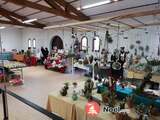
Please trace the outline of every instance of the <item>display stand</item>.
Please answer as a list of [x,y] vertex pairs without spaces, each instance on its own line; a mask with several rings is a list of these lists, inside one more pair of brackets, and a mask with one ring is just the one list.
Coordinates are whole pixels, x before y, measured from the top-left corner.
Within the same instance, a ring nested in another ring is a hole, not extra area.
[[92,66],[92,81],[95,81],[94,77],[95,77],[94,67],[95,65],[95,61],[93,61]]
[[[3,108],[4,118],[2,119],[6,120],[9,120],[8,109],[7,95],[4,93],[2,93],[3,99],[2,98],[3,104]],[[1,36],[1,29],[0,31],[0,54],[2,54],[3,50]],[[2,62],[1,68],[2,66],[2,73],[4,74],[5,73],[4,66],[4,61],[3,58],[1,62]],[[2,78],[4,82],[4,86],[3,86],[6,91],[6,86],[7,88],[6,83],[5,77],[3,74],[3,78]]]

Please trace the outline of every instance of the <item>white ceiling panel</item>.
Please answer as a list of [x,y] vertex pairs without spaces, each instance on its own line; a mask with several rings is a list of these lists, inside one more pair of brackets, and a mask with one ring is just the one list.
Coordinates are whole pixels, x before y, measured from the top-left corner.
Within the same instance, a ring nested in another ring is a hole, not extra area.
[[6,2],[1,0],[0,3],[1,4],[5,3]]
[[23,6],[21,6],[11,3],[8,2],[8,3],[2,6],[4,8],[8,10],[13,11],[22,7]]
[[26,7],[26,8],[20,10],[15,13],[25,16],[32,13],[37,12],[40,10],[36,10],[31,8]]
[[43,0],[37,3],[43,5],[49,7],[51,7]]
[[10,20],[4,17],[1,17],[0,20],[10,21]]
[[43,23],[43,21],[46,22],[50,23],[60,21],[67,20],[67,18],[62,17],[58,16],[57,17],[53,17],[51,18],[41,20]]
[[55,16],[52,14],[44,12],[40,12],[40,13],[28,16],[30,17],[28,18],[32,18],[30,19],[35,18],[36,18],[40,19],[45,18],[52,16]]
[[79,1],[77,1],[70,4],[76,8],[79,8],[81,6],[81,2]]
[[157,18],[153,16],[145,16],[143,17],[137,17],[136,19],[140,20],[141,21],[146,24],[152,23],[159,22],[158,18]]
[[38,0],[29,0],[27,1],[36,2],[40,0]]
[[[107,1],[105,0],[81,0],[81,4],[82,6],[87,5],[94,4],[98,2],[100,2]],[[110,0],[107,0],[108,1]]]
[[76,0],[74,0],[64,0],[67,2],[72,2]]
[[89,16],[95,14],[103,13],[107,12],[114,11],[118,10],[132,7],[145,5],[148,4],[156,3],[158,1],[156,0],[124,0],[122,1],[109,4],[102,5],[100,6],[87,9],[83,10],[84,13]]
[[124,19],[122,20],[118,20],[121,22],[134,26],[140,25],[142,24],[132,19]]

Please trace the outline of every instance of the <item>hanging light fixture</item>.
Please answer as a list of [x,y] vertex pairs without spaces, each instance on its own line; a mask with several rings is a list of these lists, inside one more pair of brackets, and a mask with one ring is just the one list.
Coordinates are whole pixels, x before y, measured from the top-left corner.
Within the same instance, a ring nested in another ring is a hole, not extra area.
[[23,21],[22,23],[29,23],[39,20],[35,18],[36,19],[31,19]]
[[110,0],[105,0],[103,1],[98,2],[91,4],[85,5],[81,7],[77,8],[77,10],[86,9],[100,6],[106,4],[113,2]]

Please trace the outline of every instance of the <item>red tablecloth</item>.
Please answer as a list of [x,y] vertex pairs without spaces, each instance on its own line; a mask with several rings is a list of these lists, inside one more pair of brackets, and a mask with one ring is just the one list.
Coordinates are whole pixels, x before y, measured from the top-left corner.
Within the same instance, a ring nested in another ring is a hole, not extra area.
[[30,57],[25,57],[25,63],[29,66],[36,66],[37,64],[37,58],[34,56]]

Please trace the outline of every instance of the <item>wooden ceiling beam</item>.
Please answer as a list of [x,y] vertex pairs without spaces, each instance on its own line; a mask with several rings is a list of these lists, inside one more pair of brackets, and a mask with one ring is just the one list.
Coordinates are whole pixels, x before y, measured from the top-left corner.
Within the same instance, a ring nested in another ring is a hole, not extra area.
[[139,20],[135,18],[130,18],[133,20],[145,26],[146,24]]
[[[65,10],[73,13],[80,17],[84,18],[84,20],[89,20],[91,19],[80,11],[78,10],[74,7],[68,2],[67,2],[64,0],[53,0],[55,1],[64,7]],[[52,0],[51,0],[49,1],[54,1]]]
[[[18,21],[18,18],[19,20],[24,21],[28,19],[27,17],[19,15],[13,12],[11,12],[3,8],[0,7],[0,13],[3,14],[3,16],[7,17],[9,19],[13,21],[20,22]],[[32,22],[34,25],[36,25],[37,27],[42,28],[46,26],[43,24],[36,22],[36,21]],[[17,18],[17,20],[15,18]],[[13,16],[13,17],[10,16]],[[14,17],[14,18],[13,18]]]
[[0,10],[0,15],[1,15],[6,18],[13,22],[19,22],[19,21],[12,17],[6,14],[1,11]]
[[134,26],[121,21],[117,20],[111,20],[113,21],[127,26],[131,28],[134,28]]
[[27,24],[14,22],[12,21],[0,20],[0,23],[3,24],[7,24],[21,26],[28,27],[37,28],[41,28],[38,26]]
[[61,6],[58,5],[55,1],[49,0],[44,0],[45,2],[53,8],[58,10],[63,11],[63,8],[62,10]]
[[80,16],[71,15],[73,14],[67,14],[69,13],[59,11],[53,8],[48,7],[40,4],[36,3],[26,0],[4,0],[18,5],[19,5],[23,6],[28,7],[39,10],[50,13],[60,16],[62,16],[66,18],[74,19],[77,20],[82,21],[85,19],[78,17]]
[[134,13],[123,15],[117,16],[119,17],[114,17],[113,20],[127,19],[132,18],[140,17],[144,16],[155,15],[160,14],[160,9],[155,9],[157,10],[146,11]]
[[0,11],[8,15],[10,15],[21,20],[26,20],[26,18],[17,14],[13,12],[11,12],[1,7],[0,6]]
[[135,26],[135,30],[137,28],[148,26],[155,26],[160,25],[160,22],[156,22],[154,23],[150,23],[148,24]]

